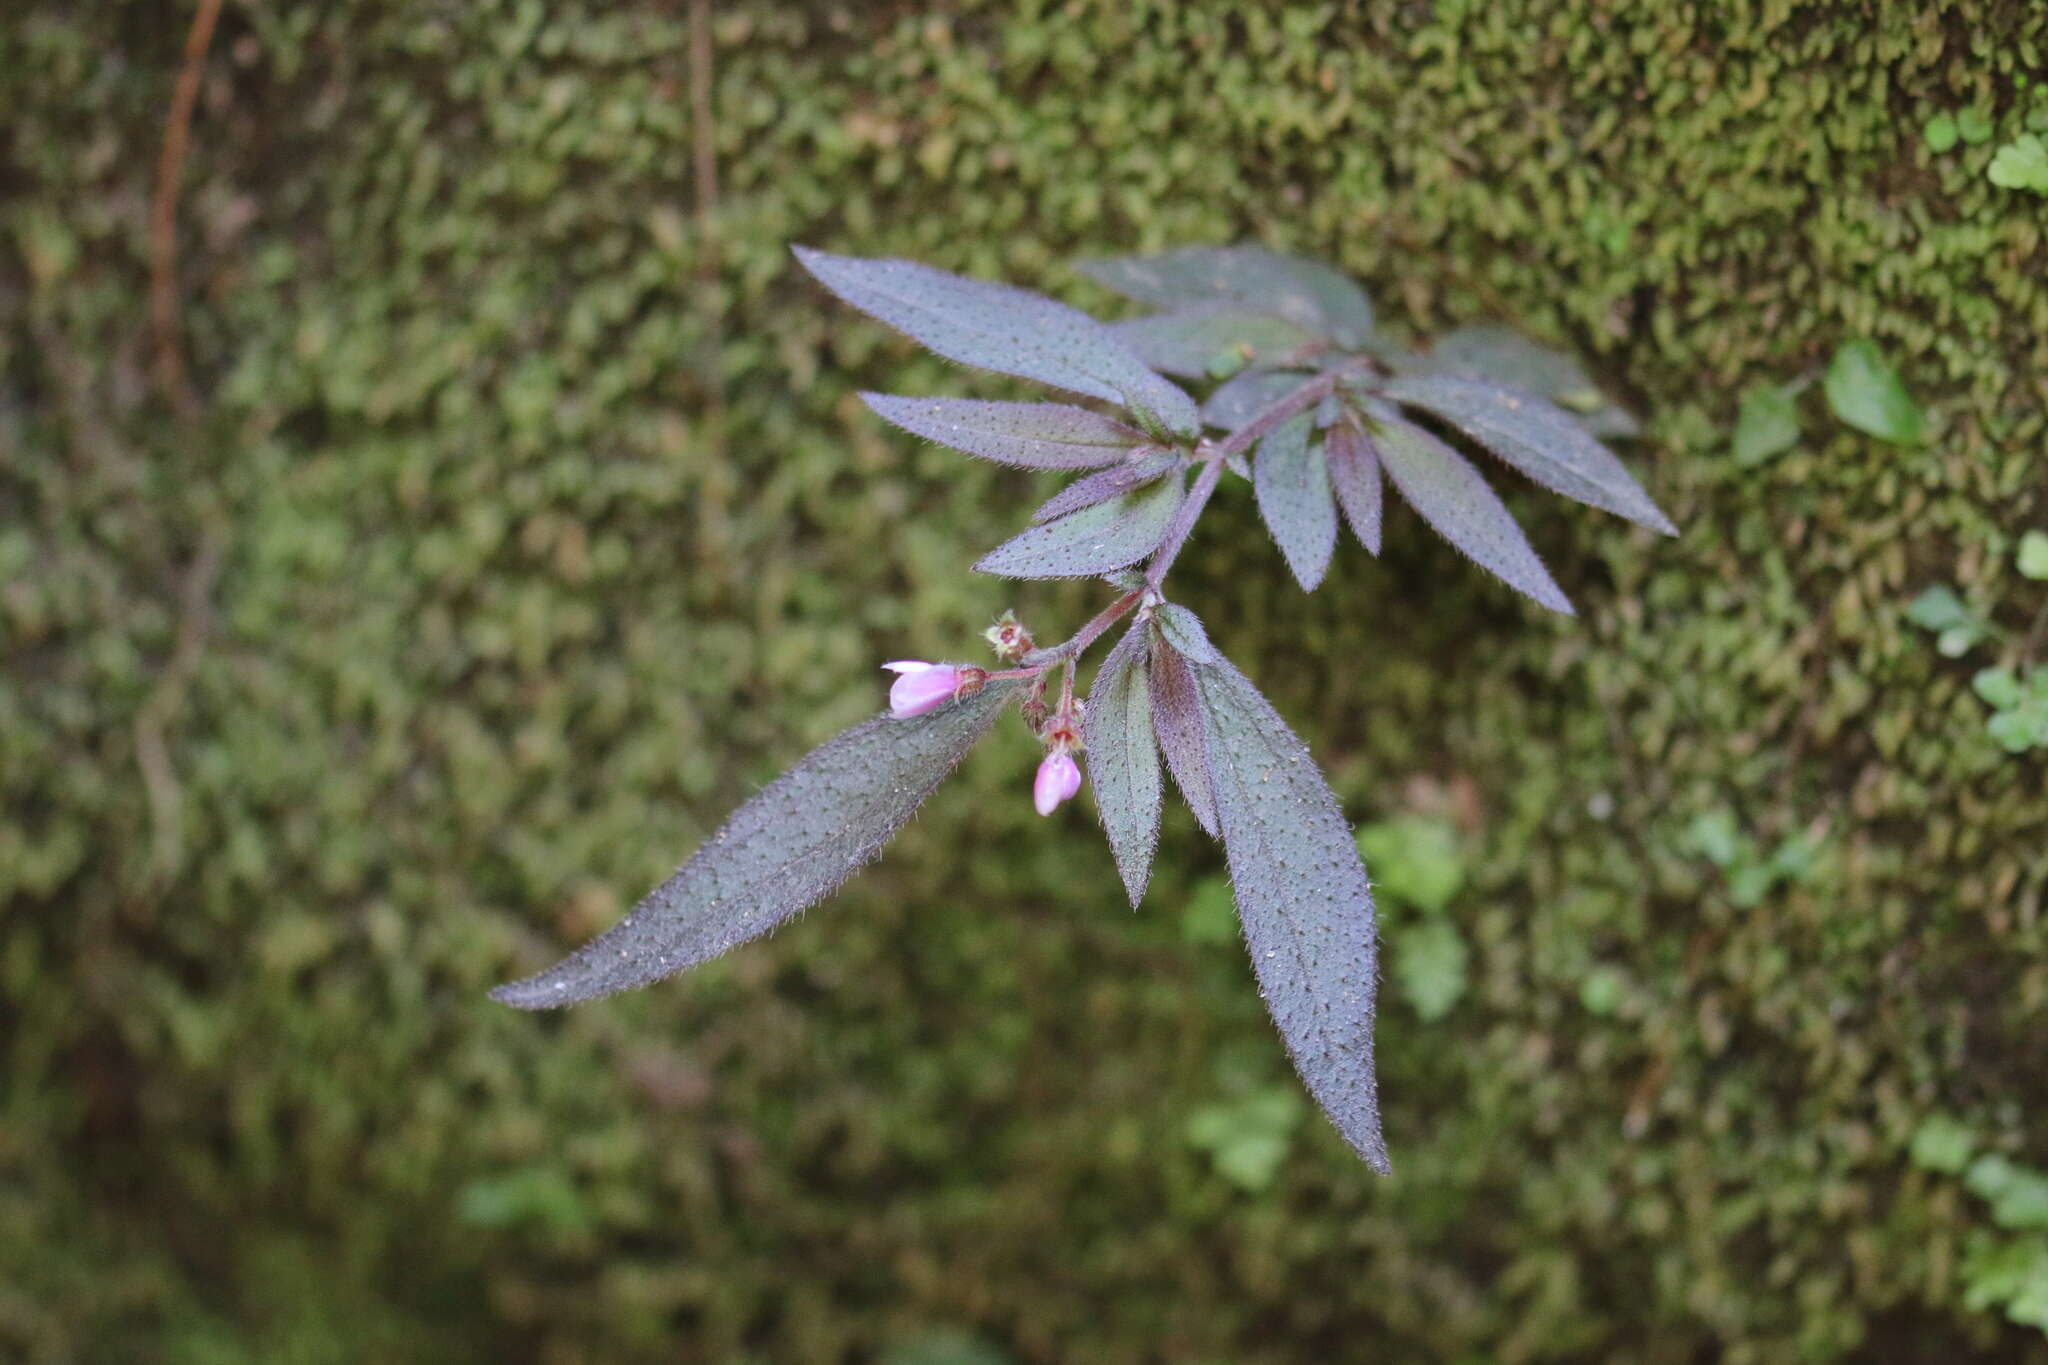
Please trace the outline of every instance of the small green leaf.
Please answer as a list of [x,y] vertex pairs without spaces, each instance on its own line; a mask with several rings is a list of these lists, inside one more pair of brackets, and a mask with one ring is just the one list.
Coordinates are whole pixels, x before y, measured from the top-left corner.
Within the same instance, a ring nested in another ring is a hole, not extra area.
[[2004,751],[2015,754],[2023,753],[2037,745],[2048,745],[2048,722],[2027,712],[2015,709],[2002,711],[1991,718],[1987,725],[1988,732]]
[[1825,378],[1825,391],[1831,408],[1843,422],[1880,439],[1903,445],[1920,445],[1927,437],[1926,417],[1905,389],[1899,375],[1884,358],[1874,340],[1858,339],[1845,343],[1836,353]]
[[1951,115],[1944,113],[1935,116],[1926,123],[1923,132],[1926,141],[1931,150],[1938,154],[1951,150],[1958,141],[1959,135],[1955,120]]
[[1907,608],[1906,617],[1912,623],[1930,631],[1939,632],[1974,620],[1972,613],[1952,589],[1944,585],[1934,585],[1923,591]]
[[1999,149],[1989,166],[1987,174],[1992,183],[2002,188],[2030,190],[2038,194],[2048,195],[2048,146],[2038,134],[2026,133]]
[[1980,109],[1968,108],[1958,112],[1955,117],[1956,127],[1963,141],[1972,145],[1982,144],[1992,136],[1994,127],[1990,117]]
[[1594,968],[1581,984],[1580,999],[1582,1006],[1592,1014],[1603,1017],[1613,1016],[1619,1008],[1625,992],[1625,979],[1618,969],[1608,966]]
[[1774,385],[1763,385],[1751,389],[1744,394],[1732,442],[1733,454],[1739,467],[1754,468],[1793,447],[1801,435],[1795,400],[1785,388]]
[[2001,711],[2008,711],[2020,705],[2023,697],[2023,690],[2018,680],[2011,670],[2003,667],[1985,668],[1972,679],[1972,688],[1983,701]]
[[2040,529],[2030,529],[2021,536],[2016,557],[2017,567],[2022,576],[2034,580],[2048,580],[2048,532]]
[[1469,950],[1454,921],[1445,916],[1400,928],[1392,936],[1393,975],[1401,991],[1424,1021],[1434,1021],[1445,1016],[1465,993]]
[[1950,1175],[1960,1175],[1968,1165],[1975,1140],[1968,1129],[1952,1117],[1944,1114],[1933,1114],[1923,1121],[1911,1140],[1910,1156],[1914,1166]]
[[1209,1152],[1217,1172],[1246,1191],[1256,1193],[1269,1187],[1284,1161],[1303,1118],[1305,1107],[1296,1091],[1274,1085],[1232,1101],[1204,1106],[1189,1115],[1182,1133],[1190,1144]]
[[1356,843],[1374,876],[1375,889],[1383,895],[1433,913],[1444,908],[1462,885],[1463,871],[1455,828],[1447,820],[1413,815],[1406,815],[1360,827],[1356,833]]
[[2002,1227],[2018,1229],[2048,1228],[2048,1175],[2017,1164],[2000,1155],[1992,1154],[1980,1158],[1969,1167],[1964,1183],[1972,1192],[1992,1204],[1992,1218]]
[[1726,869],[1750,854],[1751,842],[1738,830],[1733,814],[1726,810],[1718,809],[1697,815],[1688,828],[1684,842],[1716,867]]

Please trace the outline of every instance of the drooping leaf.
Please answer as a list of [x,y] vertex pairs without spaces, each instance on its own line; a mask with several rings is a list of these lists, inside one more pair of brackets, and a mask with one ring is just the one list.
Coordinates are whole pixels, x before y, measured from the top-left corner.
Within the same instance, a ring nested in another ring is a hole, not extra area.
[[1277,315],[1351,350],[1361,345],[1372,334],[1374,319],[1371,301],[1355,281],[1327,265],[1254,246],[1185,248],[1151,256],[1125,257],[1078,262],[1076,267],[1099,283],[1139,302],[1170,309],[1205,303],[1226,303],[1246,306]]
[[1104,502],[1137,489],[1179,466],[1182,458],[1175,452],[1154,449],[1141,449],[1119,464],[1076,480],[1044,502],[1032,514],[1031,521],[1039,523]]
[[1220,837],[1206,736],[1197,689],[1188,656],[1170,642],[1163,629],[1157,629],[1150,648],[1149,689],[1155,734],[1177,787],[1203,829],[1213,837]]
[[924,439],[1004,464],[1026,468],[1087,469],[1113,464],[1149,439],[1141,431],[1087,409],[1065,404],[909,397],[864,392],[863,402],[885,420]]
[[1532,342],[1509,328],[1492,324],[1478,324],[1455,329],[1439,337],[1428,354],[1416,356],[1407,368],[1483,381],[1527,392],[1559,406],[1591,434],[1601,437],[1634,437],[1641,429],[1635,418],[1601,392],[1582,364],[1570,355]]
[[1311,418],[1305,413],[1282,423],[1260,443],[1254,464],[1254,488],[1261,515],[1300,585],[1309,592],[1319,585],[1327,571],[1336,538],[1336,510],[1321,441],[1311,441]]
[[1793,394],[1783,385],[1763,384],[1744,392],[1731,444],[1737,466],[1744,468],[1757,467],[1796,445],[1801,434],[1796,402]]
[[1078,310],[1024,289],[968,278],[909,261],[845,257],[797,246],[794,253],[806,269],[843,300],[952,360],[1125,405],[1149,424],[1183,437],[1198,434],[1198,417],[1192,398],[1150,369],[1102,324]]
[[973,566],[978,571],[1013,578],[1030,579],[1092,576],[1125,567],[1150,554],[1162,540],[1182,497],[1183,479],[1170,474],[1151,485],[1033,527],[992,550]]
[[1285,396],[1313,376],[1305,372],[1286,370],[1253,370],[1236,375],[1218,387],[1203,404],[1201,414],[1205,423],[1229,431],[1235,431],[1272,403]]
[[1552,579],[1510,513],[1469,460],[1428,431],[1388,414],[1381,414],[1374,440],[1383,470],[1406,502],[1449,542],[1499,579],[1545,606],[1569,615],[1575,614],[1571,604]]
[[1874,340],[1858,339],[1846,343],[1836,352],[1824,379],[1825,394],[1835,415],[1847,424],[1880,439],[1902,445],[1921,445],[1927,437],[1927,424],[1923,412],[1908,393],[1897,371],[1887,362]]
[[1377,977],[1375,914],[1367,876],[1340,808],[1304,746],[1250,682],[1227,661],[1194,664],[1223,837],[1245,937],[1262,995],[1303,1080],[1338,1129],[1374,1171],[1389,1172],[1376,1097],[1373,1032]]
[[1381,549],[1383,500],[1382,477],[1377,453],[1370,438],[1349,422],[1340,422],[1331,428],[1324,444],[1330,480],[1338,502],[1355,535],[1370,553],[1378,555]]
[[1001,679],[926,715],[901,720],[885,715],[863,723],[826,742],[741,806],[715,836],[612,928],[552,968],[491,992],[499,1002],[530,1010],[562,1006],[653,983],[766,933],[830,893],[879,852],[994,721],[1023,683]]
[[1551,403],[1516,390],[1450,376],[1397,377],[1382,390],[1393,401],[1423,409],[1456,426],[1488,450],[1546,486],[1573,499],[1609,511],[1666,534],[1676,534],[1675,527],[1607,448]]
[[1141,624],[1128,631],[1102,663],[1089,696],[1083,719],[1086,765],[1099,813],[1133,908],[1139,904],[1148,881],[1157,842],[1163,795],[1159,758],[1153,733],[1149,672],[1149,629]]
[[1225,304],[1199,306],[1113,324],[1111,329],[1147,363],[1157,370],[1199,379],[1237,373],[1256,362],[1282,359],[1314,340],[1313,334],[1277,315]]

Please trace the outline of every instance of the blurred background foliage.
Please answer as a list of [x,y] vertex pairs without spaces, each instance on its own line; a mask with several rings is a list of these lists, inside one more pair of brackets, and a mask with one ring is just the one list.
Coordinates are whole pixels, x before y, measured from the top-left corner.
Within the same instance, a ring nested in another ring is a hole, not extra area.
[[[2048,808],[2041,757],[1993,742],[1972,672],[2038,662],[2048,587],[2014,571],[2020,533],[2043,523],[2048,281],[2020,79],[2042,74],[2048,14],[2028,3],[1565,0],[1294,4],[715,4],[708,88],[694,83],[686,6],[586,0],[228,5],[204,68],[182,201],[179,315],[199,407],[182,415],[149,382],[147,200],[190,9],[146,0],[18,0],[0,28],[0,1359],[56,1361],[1629,1361],[2046,1360],[2048,1182]],[[1407,328],[1498,318],[1583,355],[1650,420],[1630,462],[1686,532],[1673,542],[1498,479],[1582,617],[1537,614],[1400,515],[1381,563],[1350,546],[1314,598],[1296,591],[1235,484],[1175,576],[1185,599],[1323,757],[1390,890],[1381,1068],[1396,1176],[1375,1181],[1299,1097],[1234,940],[1218,850],[1176,814],[1144,909],[1130,913],[1084,802],[1048,824],[1029,811],[1030,742],[1007,726],[851,889],[775,937],[672,984],[556,1017],[514,1015],[482,994],[603,928],[779,766],[880,703],[885,657],[965,655],[1003,607],[1060,636],[1102,596],[1092,585],[1013,587],[964,572],[1047,489],[886,431],[856,404],[858,387],[1002,395],[835,306],[791,265],[787,243],[914,257],[1112,307],[1062,265],[1071,256],[1255,239],[1340,262]],[[1930,442],[1894,447],[1830,422],[1729,447],[1741,391],[1812,374],[1849,338],[1874,340],[1928,411]],[[1958,661],[1905,612],[1934,585],[1988,626]]]

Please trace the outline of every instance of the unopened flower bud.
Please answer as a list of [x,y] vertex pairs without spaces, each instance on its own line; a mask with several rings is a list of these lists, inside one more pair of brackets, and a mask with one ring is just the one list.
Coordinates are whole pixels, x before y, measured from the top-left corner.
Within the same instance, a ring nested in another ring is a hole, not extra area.
[[891,712],[895,718],[904,719],[932,712],[957,697],[978,691],[986,683],[986,670],[914,660],[886,662],[882,667],[899,675],[891,688],[889,697]]
[[1047,754],[1039,766],[1033,785],[1034,805],[1040,816],[1050,816],[1061,803],[1077,794],[1082,784],[1082,774],[1073,757],[1063,749]]

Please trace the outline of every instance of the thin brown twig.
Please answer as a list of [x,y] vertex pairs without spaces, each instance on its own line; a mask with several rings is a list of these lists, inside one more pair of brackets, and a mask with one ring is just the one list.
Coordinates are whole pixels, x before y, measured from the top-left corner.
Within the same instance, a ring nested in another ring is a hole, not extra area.
[[198,411],[198,401],[187,381],[180,340],[177,274],[177,210],[191,121],[204,72],[204,64],[220,14],[222,0],[200,0],[187,36],[183,60],[166,122],[153,199],[150,224],[151,283],[150,292],[157,381],[169,401],[188,419]]

